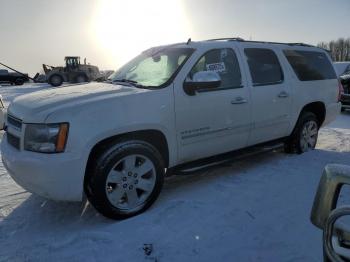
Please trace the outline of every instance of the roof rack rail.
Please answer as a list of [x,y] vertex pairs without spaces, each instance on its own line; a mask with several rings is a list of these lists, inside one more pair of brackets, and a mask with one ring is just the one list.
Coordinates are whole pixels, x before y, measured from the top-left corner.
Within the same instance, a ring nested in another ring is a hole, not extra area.
[[298,46],[313,47],[317,47],[312,45],[303,43],[289,43],[277,42],[263,41],[245,40],[242,38],[237,37],[235,38],[223,38],[209,39],[204,41],[224,41],[222,40],[231,41],[248,42],[254,43],[258,43],[275,44],[280,44],[294,46]]
[[245,42],[260,43],[276,44],[280,44],[294,46],[299,46],[312,47],[316,47],[314,46],[309,44],[301,43],[289,43],[277,42],[261,41],[257,41],[249,40]]
[[297,46],[301,46],[312,47],[316,47],[314,46],[309,44],[301,43],[287,43],[288,45]]
[[231,41],[246,41],[242,38],[238,37],[235,37],[231,38],[219,38],[204,40],[207,41],[224,41],[222,40]]

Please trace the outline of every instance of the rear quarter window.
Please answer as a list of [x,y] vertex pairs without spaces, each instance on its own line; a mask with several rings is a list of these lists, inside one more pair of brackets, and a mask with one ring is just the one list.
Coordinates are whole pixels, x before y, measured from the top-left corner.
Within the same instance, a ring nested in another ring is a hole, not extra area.
[[337,77],[331,62],[325,53],[321,52],[311,51],[289,50],[284,50],[283,52],[294,71],[300,81],[310,81],[332,79],[336,79]]

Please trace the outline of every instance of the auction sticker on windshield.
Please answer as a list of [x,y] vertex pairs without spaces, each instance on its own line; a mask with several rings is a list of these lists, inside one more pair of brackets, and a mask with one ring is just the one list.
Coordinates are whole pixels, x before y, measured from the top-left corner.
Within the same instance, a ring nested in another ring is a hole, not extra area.
[[207,64],[206,67],[207,71],[213,71],[218,73],[223,72],[226,70],[225,65],[223,62],[219,62],[221,63],[217,63]]

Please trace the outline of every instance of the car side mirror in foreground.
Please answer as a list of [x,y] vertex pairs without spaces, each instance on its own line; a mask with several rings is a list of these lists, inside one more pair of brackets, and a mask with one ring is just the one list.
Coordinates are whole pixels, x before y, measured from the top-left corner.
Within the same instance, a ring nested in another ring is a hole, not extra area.
[[316,195],[314,201],[311,214],[311,221],[313,224],[321,229],[324,229],[325,224],[332,210],[336,208],[337,203],[339,196],[340,190],[343,185],[350,185],[350,166],[342,165],[330,164],[325,167],[321,178],[318,187]]
[[195,73],[193,76],[193,80],[185,80],[183,87],[185,93],[191,96],[195,95],[196,91],[204,90],[219,87],[221,84],[221,78],[219,74],[213,71],[202,71]]
[[336,208],[341,188],[344,185],[350,185],[350,166],[332,164],[325,167],[320,181],[314,201],[311,214],[311,222],[316,226],[323,230],[324,261],[330,261],[335,262],[348,261],[350,258],[350,226],[338,221],[341,218],[345,216],[350,216],[350,206],[345,206]]

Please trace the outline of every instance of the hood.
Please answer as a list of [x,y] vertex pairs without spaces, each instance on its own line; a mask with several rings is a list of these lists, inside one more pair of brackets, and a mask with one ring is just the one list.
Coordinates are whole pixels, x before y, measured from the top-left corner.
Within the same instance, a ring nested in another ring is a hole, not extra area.
[[48,89],[23,95],[16,98],[14,100],[10,105],[7,112],[26,123],[37,123],[44,122],[48,115],[61,108],[74,107],[84,104],[126,95],[144,92],[148,90],[143,89],[139,89],[131,86],[117,85],[105,83],[92,83],[86,84],[68,86],[57,88],[48,88]]

